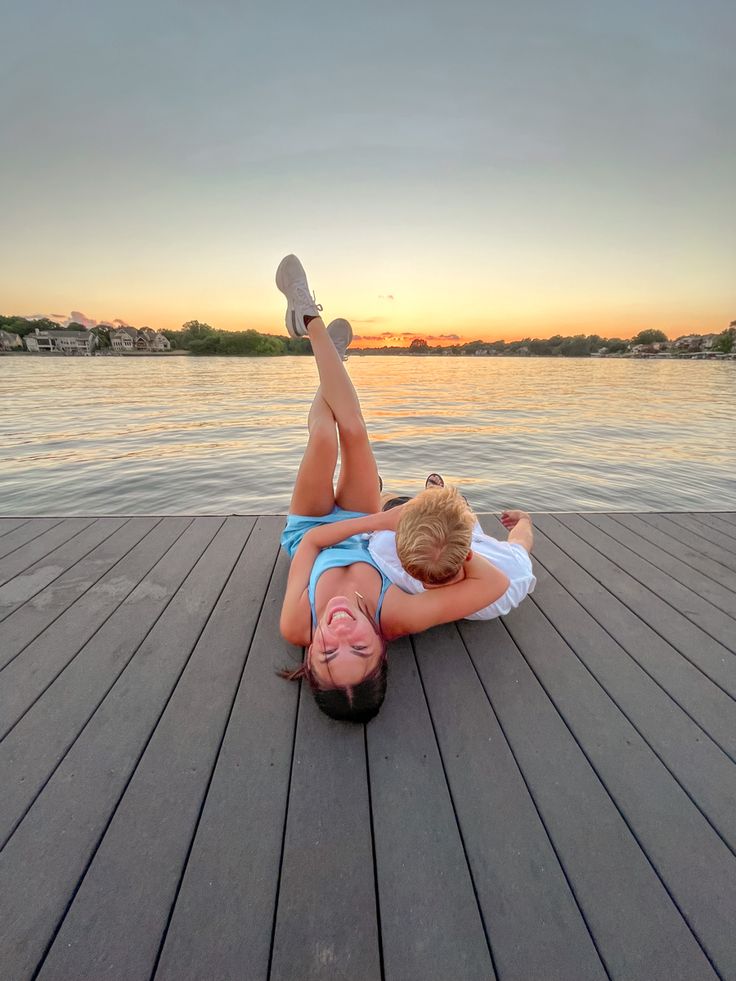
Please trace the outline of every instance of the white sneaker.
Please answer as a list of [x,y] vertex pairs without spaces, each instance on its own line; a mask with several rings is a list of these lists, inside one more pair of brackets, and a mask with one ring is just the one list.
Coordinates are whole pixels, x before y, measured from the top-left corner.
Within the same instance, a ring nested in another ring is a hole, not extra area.
[[280,263],[277,269],[275,279],[277,287],[287,297],[287,307],[285,322],[288,333],[293,337],[308,336],[308,331],[304,323],[304,316],[320,317],[322,306],[316,303],[314,297],[310,292],[304,268],[296,256],[288,254]]
[[341,318],[332,321],[327,327],[327,331],[343,362],[347,360],[347,349],[352,341],[353,337],[352,327],[348,321]]

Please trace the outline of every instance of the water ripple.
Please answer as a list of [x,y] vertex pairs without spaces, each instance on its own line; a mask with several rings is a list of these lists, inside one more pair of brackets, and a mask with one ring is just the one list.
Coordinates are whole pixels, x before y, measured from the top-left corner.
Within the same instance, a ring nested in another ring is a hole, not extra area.
[[[347,365],[360,395],[386,488],[415,493],[433,469],[462,486],[478,511],[520,506],[533,510],[673,510],[734,508],[734,494],[736,365],[705,362],[519,359],[354,358]],[[170,358],[73,359],[0,357],[3,513],[284,513],[305,441],[307,412],[318,381],[314,361],[301,358],[262,359]]]

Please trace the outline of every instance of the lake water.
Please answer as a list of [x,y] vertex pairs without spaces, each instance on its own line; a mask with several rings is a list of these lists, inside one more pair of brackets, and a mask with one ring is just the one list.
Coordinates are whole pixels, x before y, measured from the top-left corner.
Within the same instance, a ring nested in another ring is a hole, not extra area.
[[[352,357],[346,365],[361,397],[385,487],[411,493],[423,487],[426,474],[435,470],[460,487],[478,512],[516,506],[535,511],[606,510],[697,510],[734,509],[736,363],[568,359]],[[305,419],[318,376],[311,358],[55,358],[10,356],[0,358],[1,513],[6,515],[152,513],[283,513],[288,509],[291,487],[305,442]]]

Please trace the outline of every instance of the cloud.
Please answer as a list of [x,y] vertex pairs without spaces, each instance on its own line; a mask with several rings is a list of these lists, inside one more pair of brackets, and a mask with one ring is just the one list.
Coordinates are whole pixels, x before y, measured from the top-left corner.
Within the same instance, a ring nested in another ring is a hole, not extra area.
[[437,342],[455,342],[469,339],[454,333],[435,334],[426,332],[408,331],[384,331],[379,333],[356,336],[353,340],[377,344],[382,344],[389,347],[406,347],[413,339],[420,338],[430,343]]
[[80,311],[71,310],[70,321],[81,324],[85,327],[90,328],[96,326],[98,322],[94,319],[90,318]]
[[57,313],[51,314],[35,314],[25,319],[31,320],[46,319],[54,321],[62,326],[67,326],[71,323],[78,323],[88,329],[98,326],[131,326],[127,321],[120,319],[111,320],[105,319],[98,321],[93,318],[88,317],[82,312],[74,309],[69,315]]
[[411,339],[419,337],[428,340],[461,340],[460,336],[456,334],[434,334],[426,332],[405,331],[385,335],[400,338],[404,338]]

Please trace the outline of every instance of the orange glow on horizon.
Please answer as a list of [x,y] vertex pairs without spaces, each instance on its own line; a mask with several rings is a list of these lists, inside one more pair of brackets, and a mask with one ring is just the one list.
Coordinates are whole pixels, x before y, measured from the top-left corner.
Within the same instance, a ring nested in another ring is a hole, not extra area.
[[[683,335],[721,333],[736,316],[736,310],[695,305],[667,310],[649,311],[643,307],[609,306],[605,317],[572,306],[568,315],[556,304],[553,310],[542,302],[536,310],[508,308],[488,316],[486,325],[468,303],[455,309],[408,313],[392,304],[393,310],[379,316],[366,315],[359,309],[368,305],[343,302],[330,303],[330,312],[345,310],[354,330],[356,348],[408,347],[415,338],[425,339],[430,347],[460,345],[475,341],[491,343],[501,340],[512,342],[529,338],[544,339],[557,335],[567,336],[595,334],[603,338],[629,339],[644,329],[657,329],[673,340]],[[180,298],[172,304],[162,297],[115,298],[111,300],[96,294],[90,303],[74,304],[91,320],[111,322],[119,320],[137,327],[149,326],[157,330],[179,330],[187,320],[200,320],[217,330],[232,331],[254,330],[264,334],[279,336],[284,333],[281,303],[268,296],[252,296],[250,303],[218,296]],[[32,299],[18,295],[2,305],[1,314],[27,316],[63,311],[66,318],[70,315],[69,303],[59,295]]]

